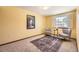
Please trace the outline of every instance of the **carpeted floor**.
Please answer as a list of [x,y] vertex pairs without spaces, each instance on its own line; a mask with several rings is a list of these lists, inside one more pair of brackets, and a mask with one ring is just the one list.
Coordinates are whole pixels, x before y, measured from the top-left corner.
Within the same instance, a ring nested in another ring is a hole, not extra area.
[[[0,46],[0,52],[41,52],[41,50],[36,46],[33,43],[31,43],[33,41],[36,40],[37,41],[37,40],[41,40],[39,38],[44,38],[45,37],[45,35],[39,35],[39,36],[32,37],[27,39],[29,39],[21,40],[21,41],[17,41],[18,42],[10,43],[10,44],[7,44],[2,46]],[[59,44],[60,47],[59,46],[57,50],[55,50],[55,51],[57,51],[57,52],[77,52],[77,46],[76,46],[76,41],[75,40],[71,40],[71,41],[64,41],[61,43],[61,41],[60,42],[61,44]],[[52,42],[57,42],[58,40],[55,41],[55,40],[53,41],[53,39],[51,39],[51,40],[49,39],[49,43],[51,41],[51,43],[49,45],[46,45],[46,46],[49,46],[49,48],[51,47],[51,46],[54,45],[55,43],[53,43],[52,45],[50,45]],[[46,38],[49,38],[49,37],[46,37]],[[44,50],[47,51],[47,50]],[[38,39],[36,40],[36,39]],[[46,49],[48,49],[46,48]],[[46,40],[45,40],[46,41]],[[52,40],[52,41],[51,40]],[[50,50],[50,49],[49,49]],[[54,50],[53,51],[54,51]]]
[[46,36],[32,41],[31,41],[33,44],[43,52],[57,52],[60,47],[62,43],[62,40],[59,39],[55,37],[50,36]]

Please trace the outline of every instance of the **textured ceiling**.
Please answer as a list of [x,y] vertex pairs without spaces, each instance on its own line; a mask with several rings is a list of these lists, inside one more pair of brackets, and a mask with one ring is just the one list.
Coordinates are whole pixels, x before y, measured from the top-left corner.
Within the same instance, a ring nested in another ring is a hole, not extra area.
[[31,10],[32,11],[40,14],[45,16],[49,15],[53,15],[66,12],[74,10],[76,7],[74,6],[46,6],[49,8],[45,10],[44,9],[43,10],[44,6],[19,6],[19,8]]

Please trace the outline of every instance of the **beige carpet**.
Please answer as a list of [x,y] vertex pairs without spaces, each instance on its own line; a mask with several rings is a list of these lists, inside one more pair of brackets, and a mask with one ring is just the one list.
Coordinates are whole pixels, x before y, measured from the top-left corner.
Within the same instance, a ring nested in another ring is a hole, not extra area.
[[61,46],[59,50],[59,52],[77,52],[77,50],[76,41],[74,40],[70,40],[72,41],[64,41]]
[[[44,36],[45,35],[38,35],[40,36],[33,37],[23,40],[13,43],[1,46],[0,47],[0,52],[40,52],[40,49],[39,49],[34,45],[30,42],[34,40],[35,40]],[[76,52],[77,50],[76,44],[75,40],[71,41],[64,41],[61,46],[59,50],[57,51],[60,52]]]

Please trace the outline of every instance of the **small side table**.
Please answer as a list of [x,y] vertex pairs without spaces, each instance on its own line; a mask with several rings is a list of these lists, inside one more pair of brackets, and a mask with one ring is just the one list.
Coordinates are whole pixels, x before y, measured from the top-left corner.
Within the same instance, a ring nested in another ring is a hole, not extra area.
[[59,32],[58,34],[58,29],[56,29],[58,28],[54,29],[54,35],[57,36],[58,36]]

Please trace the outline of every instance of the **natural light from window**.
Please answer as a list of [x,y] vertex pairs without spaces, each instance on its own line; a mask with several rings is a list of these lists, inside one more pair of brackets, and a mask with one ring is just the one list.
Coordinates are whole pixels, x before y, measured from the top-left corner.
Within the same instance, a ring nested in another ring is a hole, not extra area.
[[70,20],[69,16],[57,16],[56,18],[55,16],[55,20],[54,24],[55,22],[55,27],[64,27],[69,28],[70,26]]

